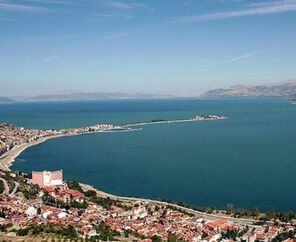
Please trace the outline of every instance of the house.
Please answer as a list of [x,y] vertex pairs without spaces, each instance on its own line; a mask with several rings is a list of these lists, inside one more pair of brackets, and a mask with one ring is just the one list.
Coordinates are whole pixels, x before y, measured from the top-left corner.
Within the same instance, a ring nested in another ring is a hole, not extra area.
[[60,192],[60,196],[62,197],[63,202],[68,203],[74,201],[79,202],[81,203],[85,201],[85,197],[84,194],[78,191],[71,189],[66,189]]

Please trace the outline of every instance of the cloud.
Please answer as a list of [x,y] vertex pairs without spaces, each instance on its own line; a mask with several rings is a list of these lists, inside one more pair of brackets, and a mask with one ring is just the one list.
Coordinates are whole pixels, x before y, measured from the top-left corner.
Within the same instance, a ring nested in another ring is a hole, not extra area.
[[252,3],[248,6],[251,7],[262,7],[273,6],[277,6],[285,4],[295,4],[295,0],[274,0],[276,1],[272,1],[258,2]]
[[99,37],[98,40],[101,40],[114,39],[124,38],[129,36],[133,34],[132,33],[126,32],[124,33],[119,33],[107,35]]
[[49,62],[58,58],[59,56],[60,58],[60,55],[57,55],[53,56],[49,56],[36,61],[33,61],[26,64],[26,65],[33,66]]
[[180,69],[181,70],[183,71],[184,70],[200,68],[205,68],[217,66],[222,65],[230,64],[250,59],[256,56],[264,51],[265,50],[257,50],[259,51],[255,51],[243,54],[227,59],[222,60],[204,59],[193,65],[190,65],[184,68]]
[[145,7],[145,5],[141,3],[131,2],[120,1],[110,0],[101,0],[101,2],[105,5],[109,7],[123,9],[132,9],[136,8]]
[[112,14],[98,14],[95,16],[102,18],[121,18],[128,19],[133,18],[133,15],[131,14],[114,14],[110,13]]
[[282,0],[278,1],[274,1],[261,3],[254,3],[249,5],[248,8],[240,10],[232,11],[220,12],[208,14],[199,15],[185,16],[178,18],[174,21],[173,20],[174,23],[189,22],[194,22],[214,20],[233,18],[260,15],[274,14],[278,13],[291,12],[296,11],[296,0]]
[[264,50],[260,50],[258,51],[252,52],[237,56],[230,59],[229,59],[222,61],[216,63],[218,64],[227,64],[241,61],[242,60],[249,59],[257,55],[263,51]]
[[89,22],[99,22],[113,20],[117,19],[118,20],[123,20],[121,19],[128,20],[134,18],[134,15],[132,14],[119,14],[107,13],[103,13],[101,14],[97,14],[91,18],[86,21]]
[[42,4],[55,4],[70,5],[74,5],[74,3],[70,1],[58,0],[27,0],[27,2],[32,2]]
[[10,11],[17,12],[42,12],[47,11],[47,9],[39,7],[27,5],[18,4],[14,4],[10,3],[0,2],[0,10]]

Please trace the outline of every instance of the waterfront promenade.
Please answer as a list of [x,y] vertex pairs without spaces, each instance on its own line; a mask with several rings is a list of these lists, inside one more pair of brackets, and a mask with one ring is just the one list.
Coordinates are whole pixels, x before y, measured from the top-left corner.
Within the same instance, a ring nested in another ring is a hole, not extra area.
[[15,159],[16,158],[25,150],[30,147],[42,143],[51,138],[55,138],[60,136],[50,136],[52,137],[47,137],[41,138],[36,141],[35,141],[28,143],[24,143],[20,145],[18,145],[12,148],[12,149],[0,156],[0,169],[5,171],[9,171],[11,166]]
[[123,201],[132,202],[141,202],[151,204],[167,206],[172,206],[177,209],[179,209],[185,212],[190,214],[202,216],[204,219],[211,220],[225,220],[230,221],[234,223],[243,225],[247,225],[250,227],[257,227],[257,226],[253,224],[260,221],[259,220],[242,218],[236,218],[224,215],[225,214],[210,214],[203,212],[195,210],[178,205],[166,202],[149,199],[142,198],[128,197],[119,196],[107,193],[99,190],[91,186],[91,185],[80,183],[80,185],[84,191],[92,190],[96,192],[98,196],[105,198],[109,198],[120,201],[125,202]]

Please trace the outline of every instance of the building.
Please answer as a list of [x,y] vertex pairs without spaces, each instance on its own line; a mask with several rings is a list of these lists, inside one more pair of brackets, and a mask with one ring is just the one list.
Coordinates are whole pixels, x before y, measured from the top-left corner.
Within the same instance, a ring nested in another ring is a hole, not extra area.
[[32,184],[35,184],[40,186],[41,187],[56,187],[63,186],[63,174],[62,170],[58,170],[59,171],[50,171],[34,172],[33,170],[32,175]]
[[81,203],[84,202],[85,198],[84,194],[75,190],[71,189],[66,189],[62,191],[61,190],[60,194],[64,203],[69,203],[73,201]]

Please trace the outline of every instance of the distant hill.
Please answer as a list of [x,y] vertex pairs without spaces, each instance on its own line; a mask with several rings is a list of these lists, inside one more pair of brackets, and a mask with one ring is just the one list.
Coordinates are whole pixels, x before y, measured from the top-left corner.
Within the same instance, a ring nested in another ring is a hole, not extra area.
[[172,96],[146,94],[134,93],[133,93],[109,92],[104,93],[90,92],[80,92],[76,93],[62,94],[40,95],[32,97],[28,97],[22,100],[23,101],[34,101],[38,102],[55,101],[86,101],[105,100],[109,100],[136,99],[148,99],[165,98],[169,98]]
[[0,103],[8,103],[15,102],[15,100],[8,98],[4,97],[0,97]]
[[220,98],[243,97],[283,97],[287,98],[296,97],[296,80],[292,80],[294,81],[289,81],[276,84],[262,85],[239,85],[224,89],[217,89],[209,91],[202,95],[201,96],[201,97],[206,98]]

